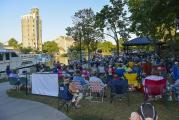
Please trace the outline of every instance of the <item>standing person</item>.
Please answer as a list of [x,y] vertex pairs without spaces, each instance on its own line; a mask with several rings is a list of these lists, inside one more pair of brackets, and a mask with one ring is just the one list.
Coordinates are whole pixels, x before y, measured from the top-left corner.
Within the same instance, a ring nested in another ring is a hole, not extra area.
[[151,75],[152,67],[151,63],[150,62],[146,60],[147,61],[143,62],[142,68],[144,73],[148,74],[146,75]]
[[177,62],[176,61],[172,69],[172,73],[173,79],[174,81],[179,80],[179,63]]
[[11,72],[10,67],[9,64],[6,68],[6,75],[9,76],[12,71]]

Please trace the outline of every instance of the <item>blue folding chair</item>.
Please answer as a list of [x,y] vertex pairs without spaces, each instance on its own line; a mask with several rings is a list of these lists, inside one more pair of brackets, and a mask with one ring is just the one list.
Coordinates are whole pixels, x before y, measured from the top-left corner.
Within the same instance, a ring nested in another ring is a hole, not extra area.
[[130,104],[129,101],[130,103],[128,88],[128,81],[126,80],[121,80],[123,79],[119,80],[114,80],[110,81],[109,85],[110,87],[110,101],[112,104],[114,97],[120,96],[118,97],[123,98],[125,98],[123,97],[127,98],[128,106]]

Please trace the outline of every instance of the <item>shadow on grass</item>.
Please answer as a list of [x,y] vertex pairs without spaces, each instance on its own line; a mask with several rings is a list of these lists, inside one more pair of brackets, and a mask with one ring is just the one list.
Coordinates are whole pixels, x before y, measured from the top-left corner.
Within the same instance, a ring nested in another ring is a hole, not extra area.
[[[81,108],[79,109],[70,109],[70,110],[67,114],[64,109],[61,108],[60,111],[64,112],[67,115],[74,120],[128,120],[131,112],[136,111],[138,107],[143,101],[143,94],[137,92],[134,92],[130,93],[130,105],[129,107],[126,100],[123,100],[121,101],[117,99],[116,98],[112,104],[109,102],[109,98],[105,98],[105,101],[102,103],[94,103],[90,102],[87,100],[82,100],[81,103]],[[163,101],[154,101],[151,103],[153,103],[158,113],[159,117],[160,120],[179,120],[179,105],[175,102],[168,102],[164,103]],[[9,96],[22,99],[26,99],[40,102],[48,105],[53,107],[57,109],[57,98],[55,97],[43,96],[28,94],[26,97],[25,91],[17,92],[13,90],[9,90],[7,93]]]

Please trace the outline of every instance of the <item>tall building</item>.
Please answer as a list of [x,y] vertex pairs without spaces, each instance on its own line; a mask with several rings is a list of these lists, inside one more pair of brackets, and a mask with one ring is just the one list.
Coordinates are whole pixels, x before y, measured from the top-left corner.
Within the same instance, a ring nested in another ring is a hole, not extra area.
[[37,50],[42,51],[42,23],[39,13],[39,9],[37,8],[33,8],[30,13],[23,16],[22,16],[21,20],[22,30],[22,43],[23,47],[28,48],[26,47],[31,47],[33,49]]

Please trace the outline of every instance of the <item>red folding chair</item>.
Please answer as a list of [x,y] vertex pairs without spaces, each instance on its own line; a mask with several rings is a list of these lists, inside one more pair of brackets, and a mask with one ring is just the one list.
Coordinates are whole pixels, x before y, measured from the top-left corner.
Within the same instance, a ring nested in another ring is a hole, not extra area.
[[150,98],[148,97],[153,97],[160,96],[164,98],[166,91],[166,79],[163,79],[158,81],[146,79],[145,81],[144,90],[144,100],[148,100]]

